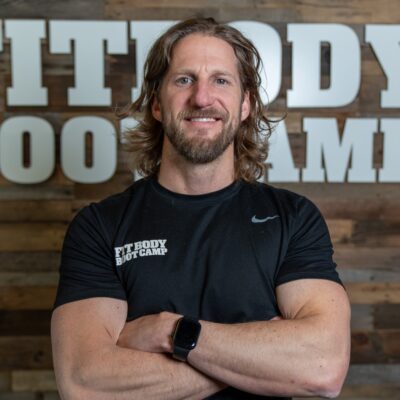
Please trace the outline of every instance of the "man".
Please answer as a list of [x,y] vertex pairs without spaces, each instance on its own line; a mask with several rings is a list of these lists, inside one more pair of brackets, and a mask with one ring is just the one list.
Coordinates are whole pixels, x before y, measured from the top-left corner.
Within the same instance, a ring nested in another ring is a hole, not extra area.
[[141,95],[130,110],[144,110],[142,122],[128,137],[138,168],[147,178],[136,182],[126,191],[82,210],[70,226],[64,244],[59,288],[52,320],[53,355],[58,386],[63,399],[245,399],[269,397],[314,396],[335,397],[340,391],[349,363],[349,303],[331,260],[332,247],[325,223],[315,206],[303,197],[256,182],[263,170],[269,122],[264,115],[259,93],[259,55],[253,45],[236,30],[208,18],[180,22],[160,37],[149,53]]

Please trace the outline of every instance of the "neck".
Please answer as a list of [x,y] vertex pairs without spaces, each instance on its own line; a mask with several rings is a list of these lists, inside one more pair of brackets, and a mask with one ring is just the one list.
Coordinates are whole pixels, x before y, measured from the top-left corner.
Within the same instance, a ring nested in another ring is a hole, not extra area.
[[222,189],[231,184],[234,180],[234,166],[233,143],[219,158],[210,163],[204,164],[193,164],[189,162],[175,152],[170,152],[163,150],[158,179],[159,183],[164,187],[176,193],[198,195],[213,192]]

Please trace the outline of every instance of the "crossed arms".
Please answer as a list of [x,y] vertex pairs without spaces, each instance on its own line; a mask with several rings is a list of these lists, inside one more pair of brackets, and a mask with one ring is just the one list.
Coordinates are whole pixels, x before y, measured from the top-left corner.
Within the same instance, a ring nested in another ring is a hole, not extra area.
[[202,329],[197,346],[189,355],[188,364],[173,360],[170,355],[172,349],[170,336],[180,315],[167,312],[142,317],[125,324],[128,306],[124,301],[108,298],[95,298],[68,303],[57,308],[52,316],[52,339],[54,364],[57,382],[62,399],[113,399],[118,400],[139,398],[154,399],[202,399],[229,386],[252,393],[275,396],[313,396],[334,397],[339,394],[348,368],[350,348],[350,309],[346,293],[340,285],[331,281],[315,279],[303,279],[279,285],[276,293],[282,318],[268,321],[233,324],[221,324],[201,321]]

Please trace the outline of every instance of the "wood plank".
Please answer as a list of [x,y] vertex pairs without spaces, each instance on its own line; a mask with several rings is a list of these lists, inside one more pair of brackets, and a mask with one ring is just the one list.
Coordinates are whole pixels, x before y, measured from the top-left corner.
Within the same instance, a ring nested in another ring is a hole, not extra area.
[[353,331],[351,334],[351,364],[370,364],[374,363],[385,364],[389,362],[396,363],[400,363],[400,358],[396,361],[391,354],[388,354],[383,351],[382,337],[380,337],[376,331]]
[[29,287],[34,286],[54,286],[58,284],[59,277],[59,273],[57,272],[0,272],[0,287],[15,286],[25,286]]
[[8,223],[0,223],[0,251],[5,252],[28,251],[60,251],[62,246],[63,241],[67,227],[67,224],[63,223]]
[[[400,385],[370,385],[366,385],[348,386],[345,385],[337,399],[366,400],[380,400],[384,399],[399,400],[400,398],[399,392],[400,390]],[[308,400],[320,400],[322,397],[309,397]],[[301,398],[294,397],[293,400],[301,400]]]
[[381,384],[377,385],[362,384],[364,385],[344,386],[340,396],[337,398],[341,399],[362,400],[380,400],[384,399],[399,400],[400,398],[400,384],[386,385]]
[[341,244],[334,247],[335,252],[334,257],[341,269],[351,268],[352,269],[373,269],[391,271],[396,272],[400,266],[400,247],[371,247],[348,245],[343,245]]
[[400,371],[400,364],[373,364],[359,365],[355,364],[350,366],[345,382],[345,386],[369,385],[400,385],[399,381]]
[[0,10],[0,18],[38,18],[39,15],[41,18],[72,19],[82,19],[82,15],[88,15],[92,19],[101,19],[104,17],[103,0],[71,0],[67,2],[60,0],[53,0],[51,3],[46,0],[35,0],[31,1],[13,0],[3,0],[1,9]]
[[34,287],[0,287],[0,310],[50,310],[53,306],[56,294],[56,287],[36,286]]
[[399,364],[400,360],[399,341],[400,331],[395,329],[391,330],[377,330],[372,332],[364,331],[358,331],[352,332],[352,338],[351,361],[352,364],[360,364],[365,363],[369,364],[374,363],[388,363]]
[[378,184],[336,183],[325,184],[311,183],[273,183],[272,186],[281,187],[303,195],[312,200],[318,207],[326,218],[333,219],[335,218],[361,220],[372,219],[376,220],[385,219],[392,221],[400,220],[400,185],[396,184]]
[[346,289],[348,292],[349,297],[352,304],[400,304],[400,283],[396,282],[392,283],[377,283],[349,283],[345,284]]
[[333,244],[340,243],[346,243],[350,240],[353,235],[355,227],[355,221],[347,219],[327,219],[326,222],[328,226],[331,238]]
[[1,398],[1,400],[37,400],[38,398],[36,393],[32,393],[26,392],[22,393],[6,392],[2,392],[1,394],[0,392]]
[[[68,200],[74,198],[74,183],[65,177],[57,160],[54,172],[50,178],[44,182],[37,184],[19,184],[8,181],[5,177],[0,174],[0,201],[12,200]],[[49,115],[39,115],[38,110],[31,112],[38,116],[42,116],[44,119],[49,120]],[[58,118],[53,121],[50,120],[53,126],[57,125]],[[16,115],[14,114],[6,113],[6,117]]]
[[374,324],[377,329],[400,329],[400,305],[396,304],[379,304],[374,306],[373,311]]
[[373,339],[377,336],[372,332],[368,331],[352,331],[351,334],[351,355],[350,364],[370,364],[379,362],[380,363],[385,363],[386,360],[383,361],[381,351],[377,351],[373,344]]
[[400,358],[400,331],[396,329],[391,329],[389,330],[377,330],[378,334],[381,339],[383,350],[386,354],[388,354],[396,360]]
[[353,231],[354,233],[351,242],[367,246],[382,247],[389,246],[387,247],[394,246],[392,247],[400,246],[400,221],[391,221],[387,220],[383,221],[371,220],[361,220],[356,223]]
[[0,94],[3,95],[0,100],[0,104],[2,107],[0,110],[4,110],[6,108],[4,107],[5,101],[5,94],[4,96],[5,91],[4,78],[3,78],[5,74],[10,74],[11,68],[11,61],[10,63],[11,55],[10,46],[8,42],[7,44],[7,39],[5,39],[3,34],[3,49],[2,56],[0,59]]
[[72,202],[63,200],[21,200],[17,201],[0,201],[0,222],[28,222],[32,221],[39,222],[50,221],[54,222],[59,221],[70,221],[73,215],[72,208]]
[[0,336],[25,336],[27,335],[32,336],[49,335],[50,331],[51,310],[34,310],[8,311],[0,310]]
[[242,20],[251,19],[272,22],[280,21],[288,23],[293,21],[302,22],[317,22],[356,23],[364,23],[373,21],[375,23],[392,23],[395,15],[399,15],[396,3],[390,0],[383,0],[378,4],[370,0],[344,2],[340,0],[334,0],[329,3],[329,7],[322,7],[320,0],[302,1],[289,0],[257,1],[246,0],[232,1],[224,0],[216,2],[211,0],[207,0],[203,2],[193,2],[189,3],[184,0],[174,0],[167,3],[156,0],[147,1],[143,0],[136,0],[134,8],[129,0],[105,0],[105,18],[118,18],[137,19],[148,18],[152,15],[153,19],[181,19],[190,16],[212,16],[225,20],[233,16]]
[[[383,269],[363,269],[345,268],[339,267],[338,271],[342,280],[347,283],[364,282],[393,282],[400,281],[400,269],[390,271]],[[354,255],[356,257],[356,250]]]
[[60,252],[37,252],[33,253],[24,251],[18,251],[16,252],[9,252],[5,253],[0,252],[0,272],[22,273],[53,272],[57,272],[60,264]]
[[60,396],[59,396],[58,392],[44,392],[43,395],[43,400],[61,400]]
[[[22,199],[37,200],[49,199],[56,200],[58,199],[63,200],[72,199],[74,195],[73,187],[69,187],[57,185],[44,184],[32,185],[22,185],[12,184],[8,182],[7,184],[0,184],[0,200],[18,200]],[[0,180],[2,179],[0,176]]]
[[385,330],[400,329],[400,304],[352,304],[351,307],[352,314],[351,319],[351,325],[352,331],[358,331],[362,330],[367,331],[373,331],[374,329]]
[[374,319],[373,314],[374,310],[372,305],[360,304],[351,304],[351,331],[372,331],[374,328]]
[[8,371],[0,370],[0,393],[3,392],[7,391],[11,389],[11,375],[10,371]]
[[12,381],[11,380],[12,390],[15,392],[27,391],[34,392],[41,391],[39,392],[48,391],[56,391],[57,389],[54,372],[51,370],[19,370],[15,371],[12,371],[11,375]]
[[30,369],[34,370],[39,369],[52,369],[51,341],[49,336],[30,336],[10,337],[0,336],[0,358],[2,361],[2,369]]

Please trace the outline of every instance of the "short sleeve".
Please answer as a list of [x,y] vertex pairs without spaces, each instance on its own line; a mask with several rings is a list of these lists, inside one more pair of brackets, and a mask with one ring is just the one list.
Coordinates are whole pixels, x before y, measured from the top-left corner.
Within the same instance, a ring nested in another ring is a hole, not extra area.
[[289,231],[290,236],[287,251],[278,271],[276,282],[276,286],[293,280],[310,278],[331,280],[336,282],[342,284],[340,279],[336,270],[336,264],[332,261],[333,249],[332,244],[327,226],[321,214],[315,205],[310,201],[303,197],[299,197],[296,206],[296,211],[293,217],[291,217]]
[[74,219],[71,223],[67,231],[64,241],[61,258],[60,273],[60,278],[54,308],[69,302],[94,297],[110,297],[125,300],[126,296],[121,282],[116,272],[113,262],[112,248],[105,232],[107,228],[102,224],[101,219],[95,209],[95,205],[91,205],[83,209]]

